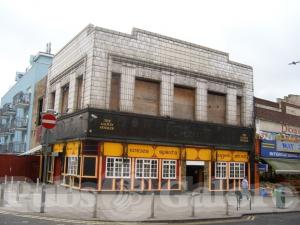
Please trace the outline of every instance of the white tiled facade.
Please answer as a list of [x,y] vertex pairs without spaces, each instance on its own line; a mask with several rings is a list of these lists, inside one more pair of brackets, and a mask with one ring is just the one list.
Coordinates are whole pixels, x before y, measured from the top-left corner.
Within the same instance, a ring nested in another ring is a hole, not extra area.
[[253,69],[249,66],[230,61],[227,53],[222,52],[161,35],[134,28],[131,34],[126,34],[89,25],[75,37],[55,56],[52,66],[49,70],[49,75],[47,93],[47,105],[50,105],[49,97],[51,92],[56,91],[55,106],[54,110],[59,112],[61,99],[60,94],[61,87],[69,81],[69,99],[68,104],[69,112],[74,111],[75,81],[76,77],[83,75],[83,93],[82,104],[83,108],[90,106],[103,109],[109,109],[111,72],[121,73],[120,111],[133,112],[134,84],[136,77],[160,81],[160,116],[173,116],[173,95],[174,85],[181,85],[196,88],[195,119],[201,121],[207,121],[207,92],[212,91],[226,94],[226,124],[237,125],[236,116],[237,112],[236,105],[237,95],[242,97],[242,108],[241,113],[243,126],[253,126]]

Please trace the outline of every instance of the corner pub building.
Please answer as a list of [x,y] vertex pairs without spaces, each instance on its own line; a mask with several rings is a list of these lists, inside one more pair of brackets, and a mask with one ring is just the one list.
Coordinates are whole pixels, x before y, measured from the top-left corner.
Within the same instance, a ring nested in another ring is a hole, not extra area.
[[58,182],[62,185],[83,190],[95,189],[101,191],[181,191],[199,189],[210,191],[237,190],[243,177],[251,178],[250,166],[253,132],[253,72],[251,67],[230,61],[227,53],[142,30],[134,28],[131,35],[89,25],[56,54],[48,73],[46,100],[46,109],[52,109],[58,113],[58,122],[56,128],[50,131],[51,153],[48,154],[47,177],[48,182]]

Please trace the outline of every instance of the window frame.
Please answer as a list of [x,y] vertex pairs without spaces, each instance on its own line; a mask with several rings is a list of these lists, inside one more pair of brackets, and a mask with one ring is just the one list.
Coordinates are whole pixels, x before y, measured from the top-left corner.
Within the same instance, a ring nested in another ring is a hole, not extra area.
[[[105,178],[130,178],[131,176],[131,158],[119,157],[106,157],[105,170]],[[122,160],[121,175],[116,176],[116,163],[115,165],[116,159],[119,160],[121,159]],[[108,161],[111,159],[113,159],[113,163],[112,170],[113,175],[108,175]],[[124,161],[125,159],[128,160],[128,176],[124,176]]]
[[[215,179],[226,179],[228,175],[227,172],[227,162],[215,162]],[[218,172],[218,168],[220,168],[219,175]],[[225,170],[225,176],[223,176],[224,172]]]
[[[237,162],[230,162],[229,165],[229,178],[232,179],[241,179],[245,177],[245,174],[246,170],[245,172],[246,167],[245,163]],[[232,175],[231,173],[233,170],[233,176],[230,175]],[[236,176],[237,171],[239,176]],[[243,169],[241,169],[241,167],[243,164]],[[241,172],[241,171],[243,171],[242,175]],[[238,170],[236,170],[237,168]]]
[[[166,159],[168,160],[162,160],[162,179],[166,179],[175,180],[177,179],[177,160],[170,160]],[[175,164],[174,172],[174,176],[171,177],[171,166],[174,166]],[[169,166],[168,167],[168,170],[170,170],[166,173],[165,172],[165,165]],[[176,163],[173,165],[169,164],[172,162]],[[169,174],[166,177],[165,174]]]
[[[99,177],[97,175],[98,162],[98,158],[97,156],[89,155],[83,155],[81,159],[82,159],[82,176],[80,177],[87,178],[95,178]],[[85,175],[84,172],[85,158],[95,158],[95,166],[94,175],[92,176]]]
[[[74,176],[78,176],[78,167],[79,157],[77,156],[68,156],[67,159],[68,157],[67,171],[67,175]],[[74,160],[75,159],[77,160]]]
[[75,111],[81,110],[82,108],[83,89],[83,75],[79,75],[81,76],[76,77],[76,86],[75,101],[74,108],[75,106]]
[[[135,178],[138,179],[158,179],[158,159],[152,159],[138,158],[136,159],[135,160]],[[139,170],[138,172],[138,161],[141,161],[142,163],[142,171],[141,171],[142,176],[141,176],[136,175],[141,172]],[[149,165],[149,176],[145,176],[145,165]],[[156,176],[153,176],[152,169],[155,168],[155,172]],[[153,166],[152,162],[156,162],[156,166],[155,167],[151,167]],[[145,164],[145,161],[149,161],[149,163]]]

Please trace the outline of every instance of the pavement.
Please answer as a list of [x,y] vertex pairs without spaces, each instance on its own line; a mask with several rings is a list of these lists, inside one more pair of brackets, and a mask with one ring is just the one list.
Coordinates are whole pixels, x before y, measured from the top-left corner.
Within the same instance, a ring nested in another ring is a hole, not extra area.
[[137,193],[105,193],[95,194],[91,192],[77,191],[60,187],[55,190],[55,185],[47,185],[46,192],[45,213],[40,213],[41,205],[41,188],[36,188],[35,184],[22,183],[19,196],[16,185],[7,185],[4,195],[4,204],[0,209],[0,213],[11,212],[27,215],[76,220],[95,221],[113,221],[136,222],[189,222],[203,220],[228,220],[248,215],[290,212],[300,212],[300,197],[293,195],[286,197],[285,209],[280,209],[276,208],[276,201],[275,197],[252,196],[251,206],[250,210],[250,201],[244,197],[241,201],[240,208],[237,208],[237,201],[234,194],[228,194],[228,205],[225,197],[221,194],[217,194],[213,196],[209,193],[184,193],[180,194],[162,193],[154,195]]

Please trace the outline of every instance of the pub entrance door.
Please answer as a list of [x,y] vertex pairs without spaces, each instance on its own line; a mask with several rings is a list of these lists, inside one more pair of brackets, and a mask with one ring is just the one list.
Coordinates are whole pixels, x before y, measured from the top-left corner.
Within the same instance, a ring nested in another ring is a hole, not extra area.
[[188,191],[192,191],[196,189],[202,189],[204,186],[204,162],[202,161],[187,161],[186,168],[187,187]]

